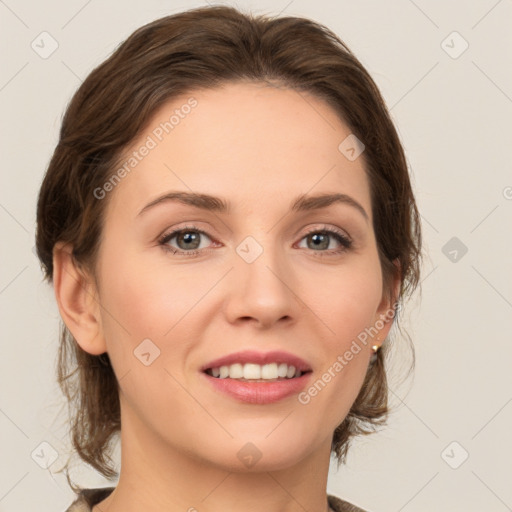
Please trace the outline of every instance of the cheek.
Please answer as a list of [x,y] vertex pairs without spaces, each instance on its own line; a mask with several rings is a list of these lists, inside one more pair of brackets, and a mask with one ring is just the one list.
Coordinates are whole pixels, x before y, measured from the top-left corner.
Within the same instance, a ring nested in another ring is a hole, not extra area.
[[179,317],[181,308],[179,287],[168,286],[158,270],[150,267],[142,261],[140,256],[123,244],[117,245],[127,248],[123,251],[116,250],[116,244],[107,244],[102,248],[101,263],[99,270],[101,286],[102,327],[109,353],[113,364],[119,374],[138,367],[141,363],[134,357],[143,340],[150,340],[157,348],[152,350],[156,353],[164,348],[161,340],[164,334],[171,329]]
[[150,338],[161,339],[187,312],[202,294],[199,277],[195,273],[174,267],[170,276],[169,266],[154,264],[149,265],[144,255],[126,251],[117,258],[113,250],[110,259],[106,250],[102,275],[103,282],[102,301],[111,315],[107,315],[106,322],[108,327],[130,333],[130,337],[135,341],[140,338]]
[[[179,402],[187,403],[187,397],[179,394],[180,389],[170,374],[183,381],[183,367],[180,363],[186,359],[195,338],[186,329],[187,314],[204,292],[198,293],[190,272],[185,276],[183,272],[173,270],[172,276],[166,275],[165,269],[147,265],[142,256],[125,250],[122,254],[106,247],[102,261],[103,267],[100,277],[102,285],[102,327],[111,361],[125,399],[135,408],[141,411],[146,408],[145,414],[152,414],[158,403],[174,404],[174,410],[178,410]],[[180,342],[174,342],[178,337]]]
[[370,255],[366,258],[361,258],[352,265],[341,266],[338,271],[330,273],[323,281],[324,285],[321,290],[318,280],[310,283],[311,291],[309,295],[312,305],[312,310],[317,313],[321,320],[328,328],[329,337],[336,348],[342,350],[365,329],[371,326],[382,298],[382,280],[378,257]]
[[[117,251],[112,243],[104,249],[100,277],[102,285],[101,301],[104,307],[102,312],[103,330],[112,364],[118,377],[130,372],[131,380],[142,378],[146,387],[153,389],[163,389],[153,370],[161,369],[163,381],[170,379],[166,369],[178,378],[186,378],[187,364],[191,352],[197,344],[208,316],[201,308],[208,306],[207,294],[212,285],[211,272],[207,273],[192,269],[193,264],[175,265],[171,267],[165,257],[149,259],[142,251],[132,250]],[[144,367],[138,356],[150,352],[150,359],[157,355],[149,367]],[[153,375],[151,382],[145,382],[146,375]]]
[[[317,406],[325,410],[330,422],[334,425],[338,424],[346,415],[357,396],[362,385],[367,371],[371,346],[371,338],[368,333],[376,317],[376,312],[382,298],[382,283],[378,259],[371,256],[366,259],[362,259],[356,264],[342,268],[326,281],[327,293],[322,294],[315,287],[313,311],[318,312],[322,323],[328,328],[321,328],[325,334],[322,340],[326,358],[314,384],[304,397],[304,401],[316,401]],[[329,404],[337,404],[333,409]]]

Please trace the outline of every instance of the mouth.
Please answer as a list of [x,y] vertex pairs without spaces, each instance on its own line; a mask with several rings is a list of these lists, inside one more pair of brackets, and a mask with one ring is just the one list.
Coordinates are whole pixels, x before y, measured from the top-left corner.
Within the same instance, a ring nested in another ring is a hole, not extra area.
[[296,355],[285,351],[277,350],[269,352],[262,352],[255,350],[247,350],[230,354],[206,363],[200,370],[205,379],[205,383],[216,391],[239,402],[261,405],[275,403],[300,392],[310,381],[313,370],[307,361]]
[[[298,394],[308,385],[312,374],[311,370],[302,371],[288,365],[284,376],[284,366],[272,364],[270,369],[249,364],[243,365],[239,364],[240,368],[236,365],[207,368],[201,372],[207,384],[211,386],[216,391],[240,403],[265,405],[275,403]],[[260,368],[260,376],[256,373]]]

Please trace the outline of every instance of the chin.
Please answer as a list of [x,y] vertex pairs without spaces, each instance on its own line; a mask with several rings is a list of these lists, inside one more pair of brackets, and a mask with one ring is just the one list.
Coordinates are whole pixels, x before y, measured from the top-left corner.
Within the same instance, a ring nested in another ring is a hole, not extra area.
[[309,446],[299,439],[294,439],[286,441],[285,437],[276,435],[274,439],[272,434],[262,433],[258,436],[245,436],[217,445],[217,449],[212,453],[212,443],[201,455],[207,457],[211,463],[227,471],[242,473],[253,473],[284,470],[298,464],[307,456]]

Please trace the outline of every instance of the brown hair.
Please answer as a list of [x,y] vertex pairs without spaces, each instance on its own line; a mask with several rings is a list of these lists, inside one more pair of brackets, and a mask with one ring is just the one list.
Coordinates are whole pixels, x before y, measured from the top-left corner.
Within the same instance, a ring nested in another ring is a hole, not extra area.
[[[421,251],[421,237],[419,217],[411,187],[405,155],[379,90],[366,70],[341,40],[326,27],[305,18],[293,17],[272,18],[243,13],[231,7],[214,6],[198,8],[158,19],[138,29],[121,44],[108,59],[92,71],[73,96],[64,115],[59,138],[41,187],[37,209],[36,248],[47,281],[53,280],[52,252],[57,241],[72,244],[74,261],[94,274],[97,250],[101,241],[103,215],[107,200],[97,200],[93,192],[111,177],[122,152],[142,131],[153,114],[166,102],[180,95],[240,80],[264,82],[272,81],[294,90],[308,92],[327,102],[365,146],[363,156],[371,192],[373,223],[383,275],[383,290],[392,298],[391,279],[397,275],[401,278],[399,301],[418,286]],[[117,476],[108,453],[109,443],[120,428],[120,412],[117,382],[107,354],[96,356],[83,352],[62,322],[58,361],[58,381],[73,411],[71,428],[73,445],[80,457],[106,477]],[[331,448],[340,463],[345,459],[350,439],[355,435],[369,433],[385,421],[388,413],[388,389],[384,362],[388,348],[385,342],[375,363],[370,365],[362,388],[347,417],[335,430]]]

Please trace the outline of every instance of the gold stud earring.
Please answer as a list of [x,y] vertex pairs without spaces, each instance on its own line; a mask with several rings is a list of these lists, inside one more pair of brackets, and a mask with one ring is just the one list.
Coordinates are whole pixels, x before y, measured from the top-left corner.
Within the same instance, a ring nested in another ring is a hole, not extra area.
[[[378,353],[382,345],[376,344],[372,346],[372,349],[373,353],[370,359],[370,363],[373,364],[376,362],[378,355]],[[379,338],[377,338],[377,343],[379,340]]]

